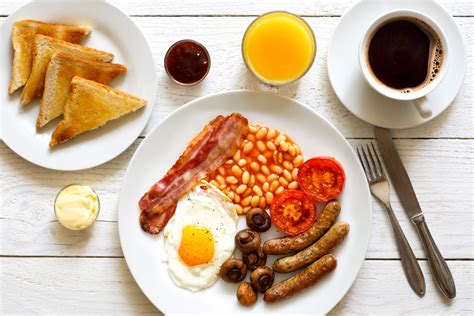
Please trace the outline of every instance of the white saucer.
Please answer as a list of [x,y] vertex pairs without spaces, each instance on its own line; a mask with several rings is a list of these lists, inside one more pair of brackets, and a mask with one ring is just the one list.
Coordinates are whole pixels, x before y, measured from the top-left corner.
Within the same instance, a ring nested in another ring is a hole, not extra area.
[[[466,66],[466,59],[463,41],[461,34],[451,15],[440,5],[432,1],[360,1],[347,10],[336,28],[328,50],[328,58],[327,62],[330,81],[337,96],[347,109],[360,119],[377,126],[388,128],[408,128],[418,126],[433,119],[442,113],[451,103],[461,87],[464,77]],[[396,9],[412,9],[428,15],[439,24],[446,34],[449,50],[448,70],[444,79],[436,89],[427,95],[433,114],[427,118],[423,118],[419,115],[411,101],[399,101],[387,98],[379,94],[368,85],[360,69],[358,57],[358,49],[361,38],[371,22],[380,15]]]

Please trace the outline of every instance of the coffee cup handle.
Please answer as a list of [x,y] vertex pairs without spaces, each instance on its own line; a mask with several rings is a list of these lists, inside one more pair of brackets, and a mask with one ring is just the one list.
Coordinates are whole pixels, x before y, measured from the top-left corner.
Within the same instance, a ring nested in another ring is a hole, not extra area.
[[431,116],[432,114],[432,112],[430,108],[429,103],[426,96],[413,100],[415,107],[417,111],[422,118],[427,118]]

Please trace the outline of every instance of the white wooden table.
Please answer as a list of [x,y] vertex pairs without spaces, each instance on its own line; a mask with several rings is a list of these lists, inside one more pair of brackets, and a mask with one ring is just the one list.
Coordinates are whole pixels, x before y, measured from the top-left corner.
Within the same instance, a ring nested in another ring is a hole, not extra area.
[[[270,10],[287,10],[304,16],[314,30],[318,44],[316,61],[311,70],[298,84],[280,88],[273,91],[296,99],[310,106],[330,120],[355,146],[373,138],[372,127],[351,115],[337,99],[329,83],[326,66],[326,53],[329,40],[340,17],[350,4],[350,0],[326,0],[218,1],[206,0],[167,1],[147,0],[109,0],[132,16],[150,42],[159,72],[158,96],[152,117],[143,133],[129,149],[111,162],[83,172],[55,172],[32,165],[19,157],[0,141],[0,314],[85,314],[120,314],[159,313],[138,288],[127,267],[120,248],[117,226],[117,202],[122,179],[132,154],[148,132],[169,113],[197,97],[225,90],[244,89],[268,90],[246,71],[240,56],[241,39],[245,29],[255,16]],[[419,261],[427,282],[427,292],[424,298],[418,298],[408,286],[403,273],[387,216],[377,203],[373,202],[373,227],[370,244],[364,264],[352,288],[331,313],[335,314],[372,313],[435,313],[470,314],[473,310],[474,266],[473,233],[473,154],[474,150],[473,111],[473,77],[474,15],[473,2],[469,0],[455,1],[443,0],[443,4],[453,16],[461,30],[467,50],[468,66],[464,85],[449,109],[435,120],[421,127],[394,132],[395,141],[412,181],[434,237],[446,259],[456,281],[457,297],[451,301],[445,300],[434,285],[424,252],[414,229],[402,210],[396,196],[391,196],[395,211]],[[100,217],[91,230],[84,232],[72,232],[61,227],[54,217],[52,205],[57,190],[72,182],[88,183],[100,193],[102,205]],[[213,60],[211,72],[202,84],[194,87],[179,87],[168,80],[163,69],[163,58],[167,48],[181,38],[193,38],[203,43],[210,51]],[[24,0],[0,0],[0,21],[28,1]]]

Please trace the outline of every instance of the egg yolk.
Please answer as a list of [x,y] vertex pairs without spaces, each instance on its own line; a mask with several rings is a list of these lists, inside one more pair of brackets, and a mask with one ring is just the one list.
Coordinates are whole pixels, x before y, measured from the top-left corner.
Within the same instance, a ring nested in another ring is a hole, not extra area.
[[211,261],[214,255],[214,239],[212,234],[207,228],[201,227],[194,225],[189,225],[184,227],[182,233],[182,238],[179,250],[179,255],[183,262],[189,266],[193,266],[207,263]]

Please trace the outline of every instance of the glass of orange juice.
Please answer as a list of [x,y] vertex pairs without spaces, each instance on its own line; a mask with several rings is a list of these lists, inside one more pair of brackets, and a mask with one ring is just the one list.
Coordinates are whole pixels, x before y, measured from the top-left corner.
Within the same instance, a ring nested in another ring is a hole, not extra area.
[[242,52],[244,61],[249,70],[259,79],[264,82],[273,85],[282,85],[294,82],[302,77],[312,66],[316,53],[316,42],[314,34],[309,25],[300,17],[294,14],[282,11],[277,11],[264,14],[260,16],[251,23],[245,32],[242,43]]

